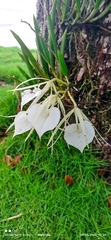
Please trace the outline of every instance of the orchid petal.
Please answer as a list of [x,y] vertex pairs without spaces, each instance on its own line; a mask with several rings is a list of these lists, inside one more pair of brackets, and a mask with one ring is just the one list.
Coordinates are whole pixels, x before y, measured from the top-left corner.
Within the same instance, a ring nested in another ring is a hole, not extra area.
[[14,136],[17,135],[21,134],[31,129],[32,127],[31,123],[29,122],[28,121],[27,115],[28,116],[26,112],[27,111],[22,111],[20,112],[16,115],[14,122],[15,126],[15,129]]
[[32,91],[31,89],[28,89],[22,92],[22,97],[21,106],[21,110],[25,104],[29,102],[36,97],[40,95],[42,90],[38,88],[36,88]]
[[34,120],[35,118],[36,120],[37,113],[41,104],[37,104],[33,105],[30,109],[29,107],[28,114],[28,120],[32,125],[36,131],[40,138],[41,138],[42,135],[46,132],[55,128],[58,123],[60,119],[60,113],[59,109],[55,107],[50,107],[52,108],[48,109],[44,107],[37,119],[36,123]]
[[[65,131],[64,138],[68,144],[73,146],[80,150],[82,153],[84,149],[90,142],[92,142],[93,139],[95,135],[95,132],[93,127],[90,121],[85,120],[84,122],[83,120],[85,129],[86,135],[85,137],[84,134],[82,130],[80,122],[79,124],[72,124],[68,126],[66,126]],[[86,140],[87,137],[87,142]]]

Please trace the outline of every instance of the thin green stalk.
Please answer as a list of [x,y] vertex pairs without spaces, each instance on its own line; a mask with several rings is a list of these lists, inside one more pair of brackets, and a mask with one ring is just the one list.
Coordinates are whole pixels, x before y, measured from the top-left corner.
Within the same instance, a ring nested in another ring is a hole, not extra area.
[[104,15],[105,17],[105,15],[111,8],[111,3],[109,3],[109,5],[103,10],[105,11],[102,11],[100,15],[90,20],[90,22],[93,22],[103,17]]
[[99,7],[102,2],[102,0],[96,0],[96,2],[93,10],[89,16],[81,23],[84,23],[90,21],[98,11],[99,9]]

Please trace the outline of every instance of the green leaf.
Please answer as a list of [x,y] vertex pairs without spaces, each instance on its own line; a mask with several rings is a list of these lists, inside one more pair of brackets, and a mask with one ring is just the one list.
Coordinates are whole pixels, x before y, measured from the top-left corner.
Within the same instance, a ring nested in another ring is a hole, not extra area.
[[23,54],[18,52],[19,55],[24,62],[25,62]]
[[30,77],[21,67],[17,66],[19,70],[23,75],[26,79],[30,79]]
[[[26,73],[28,72],[24,71],[21,67],[18,67],[20,71],[24,76],[26,79],[30,79],[30,76]],[[26,64],[23,54],[19,53],[18,53],[21,58],[25,63]],[[36,77],[37,73],[34,67],[33,69],[34,77]]]
[[49,54],[50,60],[50,64],[52,71],[55,71],[55,57],[53,53],[54,49],[53,48],[52,40],[51,39],[51,35],[49,41],[50,49],[51,47],[52,51],[50,51],[50,56]]
[[[81,5],[80,0],[75,0],[75,3],[76,7],[74,6],[74,11],[76,9],[76,18],[75,16],[73,23],[72,21],[72,25],[75,24],[80,17],[81,15]],[[73,10],[73,15],[74,13],[74,12]]]
[[62,4],[62,22],[64,22],[66,15],[67,10],[68,0],[64,0],[64,2]]
[[81,7],[80,0],[76,0],[76,6],[78,14],[79,16],[81,12]]
[[60,49],[62,56],[64,56],[65,50],[66,39],[67,33],[67,29],[66,29],[63,34],[62,38],[61,49]]
[[[52,36],[50,29],[50,26],[49,28],[49,48],[50,46],[49,53],[50,51],[49,55],[50,59],[50,65],[53,73],[54,72],[55,74],[55,54],[57,54],[57,50],[56,48],[56,53],[54,50]],[[56,11],[56,9],[58,1],[56,0],[53,1],[53,2],[51,14],[50,19],[51,17],[51,22],[52,24],[51,25],[54,32],[55,21]],[[56,39],[55,42],[56,44]]]
[[47,46],[44,39],[40,36],[40,32],[39,27],[37,23],[37,21],[34,15],[33,19],[34,21],[34,25],[36,37],[37,48],[40,59],[44,72],[49,76],[49,69],[48,64],[50,64],[50,59]]
[[[51,10],[52,14],[51,12],[51,17],[53,28],[55,24],[56,8],[57,4],[57,0],[54,0],[52,7],[52,12]],[[59,4],[60,4],[60,3],[59,2]]]
[[31,79],[32,78],[35,77],[35,76],[32,65],[31,64],[28,59],[28,57],[24,54],[23,53],[25,63],[26,63],[28,70],[30,74]]
[[84,23],[90,21],[91,21],[91,20],[95,15],[99,9],[99,7],[102,2],[102,0],[96,0],[96,2],[94,6],[94,8],[90,15],[81,23]]
[[[52,71],[54,70],[53,61],[54,55],[53,51],[52,46],[52,41],[50,42],[51,44],[48,45],[44,38],[40,35],[39,27],[35,17],[34,18],[34,24],[36,36],[37,45],[38,53],[40,57],[41,63],[44,70],[48,75],[50,75],[49,70],[49,66],[51,67]],[[52,56],[53,54],[53,58]]]
[[103,11],[97,16],[96,17],[91,19],[90,22],[93,22],[103,17],[111,8],[111,3],[103,10],[105,11]]
[[[18,53],[21,58],[25,63],[27,67],[30,74],[30,76],[22,69],[21,71],[20,69],[22,68],[19,69],[24,76],[27,78],[25,79],[27,79],[32,77],[32,73],[34,78],[36,76],[36,72],[35,69],[30,63],[26,57],[26,55],[25,57],[23,52],[23,54],[19,53]],[[30,72],[31,70],[31,74]],[[31,68],[31,69],[30,70],[30,68]],[[26,77],[26,76],[27,76],[28,77]]]
[[98,10],[100,5],[102,2],[102,0],[96,0],[96,2],[94,8],[96,10]]
[[76,0],[76,4],[77,12],[77,18],[76,16],[77,20],[80,16],[81,14],[81,7],[80,0]]
[[30,61],[34,67],[36,71],[37,75],[38,75],[45,78],[46,77],[47,77],[43,70],[42,70],[34,57],[31,52],[24,43],[21,39],[16,33],[11,30],[12,33],[15,38],[20,45],[23,53],[25,54]]
[[63,56],[60,51],[56,52],[58,53],[58,57],[60,69],[60,74],[61,72],[64,76],[68,76],[68,70]]
[[51,38],[52,43],[53,45],[54,53],[56,56],[57,58],[57,45],[54,31],[53,23],[51,19],[51,17],[52,16],[48,15],[48,20],[49,30]]

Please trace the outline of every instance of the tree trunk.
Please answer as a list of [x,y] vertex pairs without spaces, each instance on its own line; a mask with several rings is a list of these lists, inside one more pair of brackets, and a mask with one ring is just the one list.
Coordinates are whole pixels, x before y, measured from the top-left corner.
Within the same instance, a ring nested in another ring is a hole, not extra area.
[[[65,59],[68,67],[69,75],[69,81],[72,83],[72,93],[77,103],[79,108],[84,112],[105,139],[111,144],[111,13],[109,13],[99,20],[98,20],[93,23],[89,23],[79,24],[72,25],[68,22],[60,23],[58,13],[56,13],[55,30],[56,37],[58,44],[58,48],[60,43],[62,34],[68,25],[67,43],[65,50]],[[41,31],[46,37],[48,40],[48,28],[47,15],[51,12],[53,0],[37,0],[37,20],[40,25]],[[106,157],[110,158],[111,162],[111,150],[108,146],[109,151]],[[78,90],[76,91],[73,87],[74,86]],[[106,1],[108,3],[110,2]]]

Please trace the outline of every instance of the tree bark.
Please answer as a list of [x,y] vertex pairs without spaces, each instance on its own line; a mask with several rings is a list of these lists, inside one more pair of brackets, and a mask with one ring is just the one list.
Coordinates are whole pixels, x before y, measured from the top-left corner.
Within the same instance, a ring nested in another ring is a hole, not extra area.
[[[61,37],[68,24],[69,24],[67,37],[65,57],[66,62],[68,67],[69,75],[69,80],[72,85],[72,93],[77,103],[79,108],[87,115],[94,125],[107,141],[111,144],[111,13],[108,13],[105,17],[93,23],[77,24],[73,26],[66,22],[61,24],[59,20],[58,16],[56,16],[55,27],[55,33],[58,44],[58,48],[59,46]],[[51,11],[53,0],[37,0],[37,20],[40,25],[41,31],[46,37],[48,40],[48,27],[47,16]],[[111,149],[110,149],[107,157],[111,159]],[[79,91],[74,90],[73,86],[78,90]],[[95,145],[99,146],[96,142]],[[106,2],[109,3],[109,1]]]

